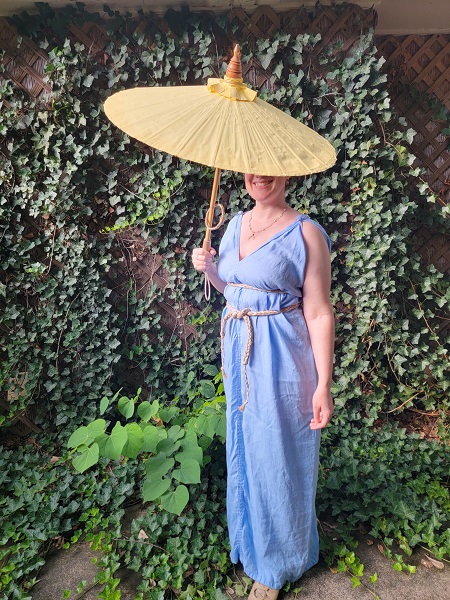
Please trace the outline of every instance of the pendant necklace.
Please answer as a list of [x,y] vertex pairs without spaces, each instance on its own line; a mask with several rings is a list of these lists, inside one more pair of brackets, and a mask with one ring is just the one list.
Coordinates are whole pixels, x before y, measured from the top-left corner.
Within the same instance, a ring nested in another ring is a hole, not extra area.
[[281,213],[278,217],[277,217],[267,226],[259,230],[254,231],[251,226],[253,209],[250,212],[250,216],[248,226],[249,224],[249,228],[252,233],[249,237],[248,239],[255,239],[255,236],[260,233],[266,230],[276,223],[279,219],[280,220],[288,208],[287,206]]

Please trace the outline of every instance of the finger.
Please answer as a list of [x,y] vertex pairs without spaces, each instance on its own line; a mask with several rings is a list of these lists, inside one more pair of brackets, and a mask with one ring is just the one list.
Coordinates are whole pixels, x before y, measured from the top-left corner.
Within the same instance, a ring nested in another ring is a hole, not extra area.
[[314,404],[313,402],[313,421],[317,423],[319,423],[321,420],[321,409],[319,404]]
[[323,412],[325,413],[321,413],[321,416],[319,421],[311,420],[310,428],[314,430],[321,429],[325,428],[327,426],[331,419],[332,413],[328,412]]
[[216,250],[213,248],[211,248],[209,252],[212,257],[213,255],[213,258],[216,254]]

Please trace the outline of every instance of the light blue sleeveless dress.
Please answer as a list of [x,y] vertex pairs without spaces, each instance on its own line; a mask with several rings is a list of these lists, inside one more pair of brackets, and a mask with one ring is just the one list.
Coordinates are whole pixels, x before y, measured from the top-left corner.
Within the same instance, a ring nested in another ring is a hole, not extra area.
[[[230,318],[224,326],[223,360],[225,393],[227,400],[227,512],[232,562],[241,562],[248,576],[271,588],[280,589],[286,581],[295,581],[318,561],[319,547],[315,508],[320,432],[311,430],[312,399],[317,383],[317,375],[307,327],[301,309],[268,316],[250,316],[254,337],[247,366],[249,397],[244,410],[239,410],[247,395],[243,362],[249,332],[245,320]],[[228,304],[236,310],[278,310],[301,301],[306,257],[302,226],[305,220],[320,228],[330,248],[330,240],[320,225],[305,215],[299,215],[297,219],[245,258],[239,261],[239,244],[242,215],[241,211],[230,222],[220,244],[218,270],[219,277],[225,282],[251,285],[259,290],[227,286],[224,293]],[[225,307],[223,317],[231,309]],[[269,293],[278,289],[284,293]]]

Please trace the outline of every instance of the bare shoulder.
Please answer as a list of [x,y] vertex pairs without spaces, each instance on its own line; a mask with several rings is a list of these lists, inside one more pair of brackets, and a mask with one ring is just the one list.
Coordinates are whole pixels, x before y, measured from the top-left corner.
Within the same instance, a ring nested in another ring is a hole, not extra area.
[[318,227],[309,221],[304,221],[302,224],[303,237],[307,246],[313,247],[329,253],[328,246],[323,233]]

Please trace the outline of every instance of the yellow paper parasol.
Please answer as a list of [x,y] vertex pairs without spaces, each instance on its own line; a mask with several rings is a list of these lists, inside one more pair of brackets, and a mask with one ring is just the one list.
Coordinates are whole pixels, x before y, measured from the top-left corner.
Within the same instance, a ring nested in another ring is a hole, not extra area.
[[206,219],[207,230],[203,247],[210,250],[210,237],[221,169],[267,176],[286,176],[305,175],[324,171],[336,162],[336,154],[332,145],[321,136],[289,115],[257,97],[257,93],[243,84],[239,47],[236,46],[224,79],[209,79],[206,86],[179,86],[134,88],[116,93],[106,100],[104,107],[106,114],[111,121],[130,136],[155,148],[181,158],[216,168],[210,204]]

